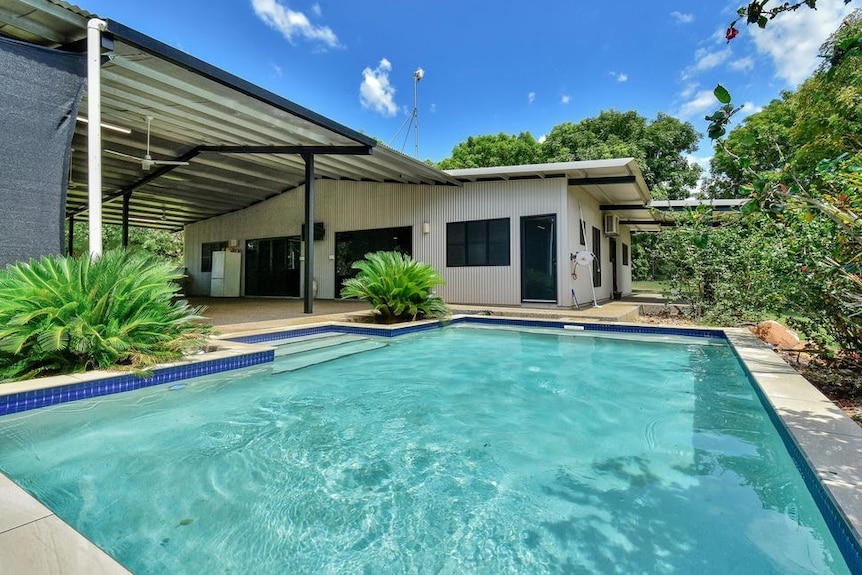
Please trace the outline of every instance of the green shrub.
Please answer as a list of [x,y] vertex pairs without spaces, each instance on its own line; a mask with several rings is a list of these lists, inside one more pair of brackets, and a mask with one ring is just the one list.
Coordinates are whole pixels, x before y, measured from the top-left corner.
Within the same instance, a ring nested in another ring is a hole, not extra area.
[[442,316],[448,314],[448,309],[444,302],[432,292],[435,287],[444,284],[442,277],[430,265],[417,261],[399,252],[389,252],[382,251],[366,254],[365,259],[354,263],[353,268],[359,270],[359,275],[345,281],[340,295],[345,298],[356,298],[368,301],[379,314],[382,321],[387,322],[412,320]]
[[180,358],[184,352],[202,346],[210,328],[200,322],[202,308],[192,308],[186,302],[175,300],[180,276],[170,264],[160,263],[145,255],[115,251],[107,252],[94,262],[89,258],[47,257],[13,265],[0,272],[0,381],[27,379],[38,376],[117,367],[138,368]]

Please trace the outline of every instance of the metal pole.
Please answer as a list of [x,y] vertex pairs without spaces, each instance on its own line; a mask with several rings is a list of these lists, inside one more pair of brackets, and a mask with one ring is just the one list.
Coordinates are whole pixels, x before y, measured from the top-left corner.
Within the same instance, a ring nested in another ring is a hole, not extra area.
[[90,257],[95,260],[101,256],[103,250],[102,235],[102,199],[101,128],[101,90],[100,77],[101,55],[101,32],[107,29],[107,23],[98,19],[90,19],[87,25],[87,52],[88,86],[87,90],[88,106],[88,161],[89,245]]
[[71,257],[74,256],[73,245],[74,247],[74,235],[75,219],[74,214],[71,214],[68,219],[69,225],[68,239],[67,250],[66,255]]
[[127,250],[129,246],[129,217],[130,207],[131,191],[123,195],[122,220],[122,247]]
[[412,115],[414,125],[415,157],[419,160],[419,128],[418,105],[418,85],[424,76],[425,72],[421,67],[414,70],[414,106]]
[[314,240],[314,155],[309,153],[303,153],[302,157],[305,163],[305,233],[303,238],[305,242],[304,281],[304,313],[313,314],[313,266],[314,250],[313,246]]
[[415,74],[414,91],[414,107],[413,111],[414,119],[414,127],[415,155],[416,159],[419,159],[419,128],[418,105],[418,84],[421,78],[418,74]]

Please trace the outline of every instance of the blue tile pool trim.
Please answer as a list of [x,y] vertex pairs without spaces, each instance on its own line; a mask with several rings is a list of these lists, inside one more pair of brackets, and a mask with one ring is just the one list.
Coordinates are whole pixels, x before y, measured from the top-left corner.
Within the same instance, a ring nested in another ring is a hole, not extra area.
[[586,331],[645,334],[646,335],[673,335],[727,340],[725,333],[720,330],[650,326],[618,325],[582,323],[552,320],[540,320],[483,316],[465,316],[455,318],[450,321],[436,322],[385,328],[356,325],[334,325],[303,328],[230,338],[231,341],[246,343],[264,343],[327,333],[334,334],[336,333],[382,337],[395,337],[457,324],[476,324],[563,329],[567,326],[580,326]]
[[622,325],[572,322],[549,320],[505,319],[486,316],[470,316],[453,319],[452,323],[475,323],[482,324],[550,328],[557,328],[562,329],[566,326],[576,326],[581,327],[586,331],[660,335],[670,335],[696,337],[727,340],[726,334],[720,330],[712,330],[693,328],[686,328],[651,326]]
[[150,375],[144,376],[128,373],[97,380],[69,384],[57,387],[14,393],[0,397],[0,416],[77,400],[118,393],[226,371],[274,361],[274,350],[264,350],[227,358],[208,360],[156,369]]
[[334,325],[303,328],[231,338],[229,340],[241,343],[257,344],[321,334],[345,334],[381,337],[395,337],[440,328],[446,324],[442,322],[430,322],[417,325],[410,325],[391,328],[344,325]]
[[793,437],[786,425],[761,389],[756,383],[753,375],[746,364],[739,355],[738,351],[732,347],[733,351],[743,368],[758,398],[779,434],[797,469],[800,473],[809,491],[816,503],[852,574],[853,573],[862,573],[862,543],[856,539],[843,515],[823,484],[807,461],[801,448]]

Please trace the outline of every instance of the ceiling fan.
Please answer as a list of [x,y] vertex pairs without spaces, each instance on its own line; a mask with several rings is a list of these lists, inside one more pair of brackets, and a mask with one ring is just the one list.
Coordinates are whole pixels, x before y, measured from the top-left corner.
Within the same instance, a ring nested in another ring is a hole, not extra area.
[[151,125],[153,118],[152,116],[146,116],[147,126],[147,142],[145,155],[142,157],[135,156],[114,150],[106,149],[105,152],[110,154],[140,162],[143,170],[148,171],[154,166],[170,165],[173,166],[182,166],[189,165],[188,161],[159,160],[153,159],[150,153],[150,135]]

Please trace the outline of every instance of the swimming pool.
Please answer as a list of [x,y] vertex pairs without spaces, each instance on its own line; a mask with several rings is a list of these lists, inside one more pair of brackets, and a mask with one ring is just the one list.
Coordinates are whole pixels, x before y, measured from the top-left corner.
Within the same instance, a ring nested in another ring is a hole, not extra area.
[[77,402],[0,419],[0,468],[136,573],[228,572],[363,573],[755,572],[760,573],[850,573],[782,440],[733,353],[724,342],[702,338],[611,339],[572,332],[534,333],[457,327],[379,342],[380,348],[335,361],[291,370],[289,357],[267,367],[190,380],[177,390],[165,385],[93,401]]

